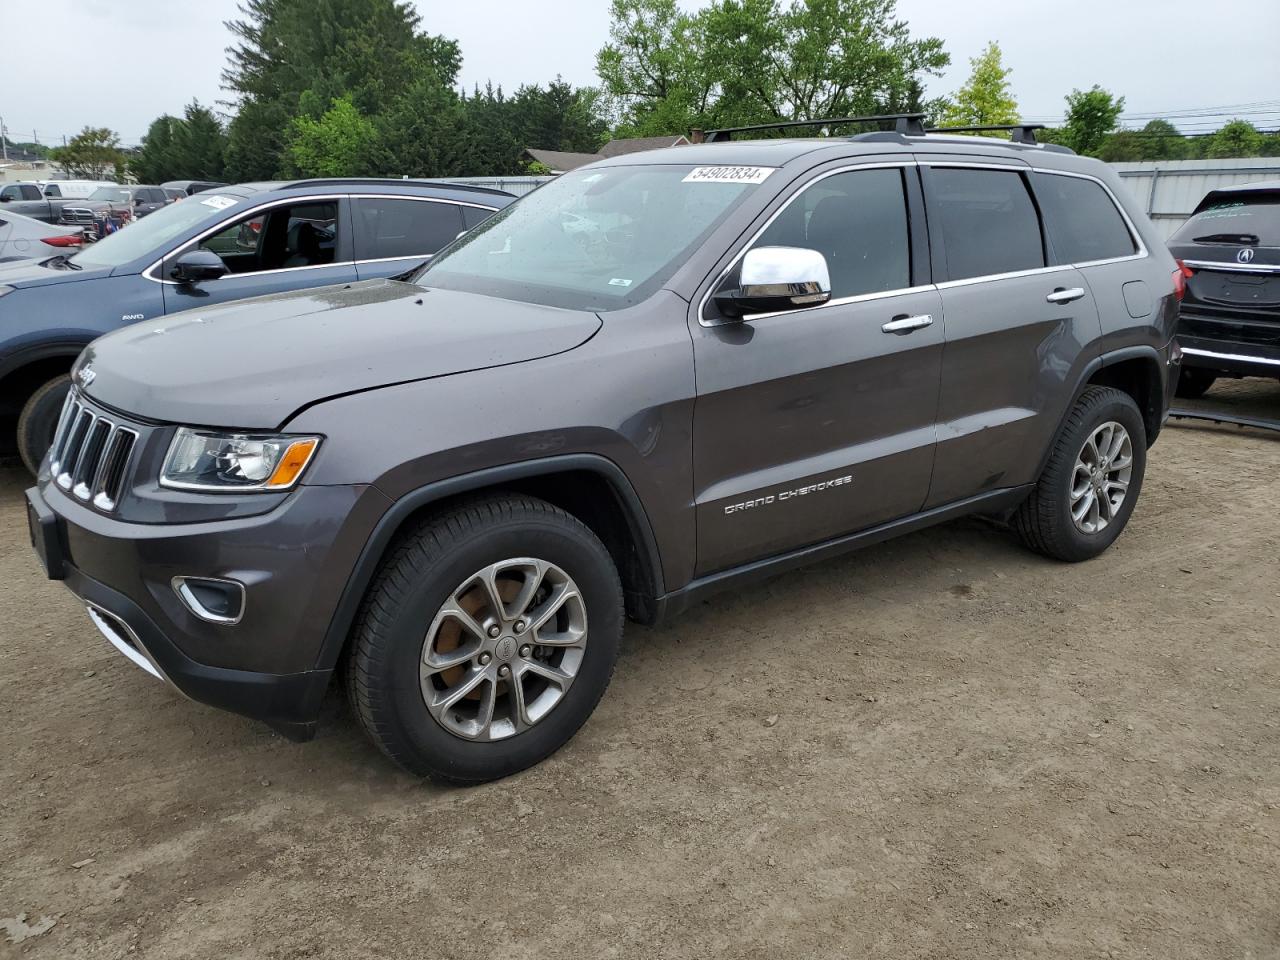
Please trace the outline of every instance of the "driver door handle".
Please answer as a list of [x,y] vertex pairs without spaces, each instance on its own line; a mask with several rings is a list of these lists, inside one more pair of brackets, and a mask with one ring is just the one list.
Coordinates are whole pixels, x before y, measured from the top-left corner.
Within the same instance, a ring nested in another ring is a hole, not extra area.
[[1046,297],[1046,301],[1050,303],[1059,304],[1063,304],[1071,302],[1084,297],[1086,292],[1083,288],[1078,287],[1074,288],[1059,288],[1050,293]]
[[933,321],[932,315],[925,315],[912,316],[906,315],[897,317],[883,324],[881,328],[883,332],[900,335],[904,335],[919,329],[932,325]]

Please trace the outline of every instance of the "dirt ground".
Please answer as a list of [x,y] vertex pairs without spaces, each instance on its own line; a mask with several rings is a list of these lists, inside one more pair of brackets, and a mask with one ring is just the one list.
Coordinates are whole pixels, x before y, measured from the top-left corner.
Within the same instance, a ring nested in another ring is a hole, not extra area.
[[[25,539],[18,468],[0,470],[0,929],[0,956],[28,958],[813,958],[1274,958],[1280,956],[1280,548],[1280,439],[1226,428],[1170,427],[1153,452],[1146,487],[1128,531],[1104,558],[1070,567],[1032,557],[1005,534],[975,521],[953,523],[710,602],[663,631],[631,627],[615,681],[595,716],[565,750],[528,773],[480,789],[440,789],[401,775],[368,746],[335,698],[316,742],[295,746],[253,723],[182,700],[108,648],[63,587],[41,580]],[[1217,387],[1210,397],[1280,417],[1280,385]]]

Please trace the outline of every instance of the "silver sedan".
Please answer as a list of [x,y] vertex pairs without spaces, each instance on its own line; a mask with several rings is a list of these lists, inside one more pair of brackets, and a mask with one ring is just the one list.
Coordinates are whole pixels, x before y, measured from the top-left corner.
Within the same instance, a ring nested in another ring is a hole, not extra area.
[[60,253],[74,253],[83,242],[83,232],[81,228],[65,225],[44,223],[29,217],[0,209],[0,262],[44,258]]

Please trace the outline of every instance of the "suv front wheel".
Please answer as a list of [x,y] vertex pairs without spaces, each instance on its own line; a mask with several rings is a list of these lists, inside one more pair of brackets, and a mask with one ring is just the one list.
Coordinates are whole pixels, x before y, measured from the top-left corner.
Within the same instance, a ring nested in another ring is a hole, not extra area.
[[468,502],[425,521],[405,536],[383,565],[364,602],[347,663],[347,687],[352,707],[368,735],[390,758],[410,772],[459,783],[476,783],[503,777],[537,763],[568,741],[593,711],[609,683],[619,651],[623,622],[622,590],[608,550],[584,524],[553,505],[531,497],[510,495]]
[[1144,423],[1138,407],[1129,395],[1112,387],[1090,386],[1085,389],[1063,425],[1047,463],[1033,491],[1013,517],[1013,527],[1027,547],[1050,557],[1072,563],[1100,555],[1120,535],[1134,508],[1144,478],[1147,443]]

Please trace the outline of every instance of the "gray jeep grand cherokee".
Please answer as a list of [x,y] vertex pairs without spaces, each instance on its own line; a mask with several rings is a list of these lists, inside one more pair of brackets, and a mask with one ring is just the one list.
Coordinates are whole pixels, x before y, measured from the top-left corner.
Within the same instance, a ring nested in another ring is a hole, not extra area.
[[898,130],[841,138],[704,143],[605,160],[557,178],[457,241],[408,281],[379,280],[280,294],[138,324],[101,338],[83,352],[55,443],[28,498],[32,538],[51,578],[64,580],[118,651],[196,700],[259,718],[299,740],[312,735],[330,678],[341,673],[359,721],[382,750],[409,771],[466,783],[501,777],[541,760],[568,740],[591,714],[613,674],[625,616],[654,623],[710,593],[969,513],[1005,519],[1031,549],[1077,562],[1105,551],[1129,520],[1177,378],[1175,261],[1104,165],[1038,144],[928,134],[910,117]]

